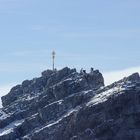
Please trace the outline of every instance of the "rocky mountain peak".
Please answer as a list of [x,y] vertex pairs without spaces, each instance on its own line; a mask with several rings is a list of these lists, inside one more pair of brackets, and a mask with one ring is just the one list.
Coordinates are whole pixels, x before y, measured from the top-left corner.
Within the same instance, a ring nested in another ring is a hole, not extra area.
[[134,82],[140,82],[140,78],[139,73],[133,73],[133,74],[129,76],[126,78],[124,78],[124,80]]
[[[88,74],[88,73],[84,75],[77,72],[76,69],[71,69],[67,67],[66,67],[61,70],[57,71],[47,70],[43,72],[41,77],[32,79],[33,80],[27,80],[23,81],[21,85],[18,85],[12,88],[10,92],[5,96],[2,97],[2,103],[4,107],[14,102],[23,96],[34,95],[40,94],[43,92],[51,92],[48,90],[53,90],[55,93],[56,95],[53,95],[54,93],[51,94],[54,96],[56,96],[56,98],[63,98],[63,96],[67,96],[72,93],[77,92],[84,89],[97,88],[101,88],[99,87],[104,86],[104,80],[102,75],[99,71],[95,70],[93,74]],[[57,92],[58,92],[57,95],[56,92]]]
[[57,71],[47,70],[41,73],[41,77],[23,81],[22,84],[16,86],[12,88],[10,92],[6,95],[2,97],[3,108],[0,111],[0,140],[98,140],[136,140],[140,139],[140,122],[139,118],[140,94],[140,78],[138,73],[135,73],[130,76],[123,79],[108,86],[104,86],[104,79],[102,75],[99,70],[95,70],[90,73],[78,73],[75,69],[71,69],[67,67]]

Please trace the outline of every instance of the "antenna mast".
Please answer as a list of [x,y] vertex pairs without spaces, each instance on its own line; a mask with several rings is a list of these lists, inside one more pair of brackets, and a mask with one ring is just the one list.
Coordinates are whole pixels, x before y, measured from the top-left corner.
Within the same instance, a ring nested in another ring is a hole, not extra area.
[[55,56],[56,54],[54,50],[52,53],[53,67],[52,65],[53,68],[53,72],[55,69]]

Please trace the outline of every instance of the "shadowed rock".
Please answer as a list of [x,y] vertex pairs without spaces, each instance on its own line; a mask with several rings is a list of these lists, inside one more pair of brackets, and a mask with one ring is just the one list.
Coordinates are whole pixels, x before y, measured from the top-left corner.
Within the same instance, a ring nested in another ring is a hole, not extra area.
[[140,78],[138,73],[132,74],[132,75],[110,85],[106,87],[104,85],[104,80],[102,74],[97,70],[91,73],[85,74],[78,73],[75,69],[66,68],[58,71],[53,71],[49,70],[42,72],[42,76],[38,78],[34,78],[33,80],[26,80],[20,85],[14,87],[6,96],[2,97],[2,102],[4,107],[0,111],[0,140],[17,140],[15,139],[24,140],[139,140],[140,138],[140,92]]

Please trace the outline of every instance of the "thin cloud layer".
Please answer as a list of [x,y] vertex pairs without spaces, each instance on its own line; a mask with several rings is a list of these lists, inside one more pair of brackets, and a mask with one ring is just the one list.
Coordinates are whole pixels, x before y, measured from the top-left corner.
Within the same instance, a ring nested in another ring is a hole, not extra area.
[[134,68],[130,68],[122,70],[109,72],[103,74],[105,81],[105,85],[108,85],[123,78],[124,77],[126,77],[136,72],[139,72],[140,74],[140,67],[132,67]]

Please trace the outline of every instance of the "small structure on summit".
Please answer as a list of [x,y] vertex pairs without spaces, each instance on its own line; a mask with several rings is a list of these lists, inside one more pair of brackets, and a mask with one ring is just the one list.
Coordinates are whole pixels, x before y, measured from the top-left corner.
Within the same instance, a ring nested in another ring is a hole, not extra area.
[[54,50],[52,53],[52,58],[53,64],[52,69],[53,67],[53,71],[55,71],[55,58],[56,54]]

